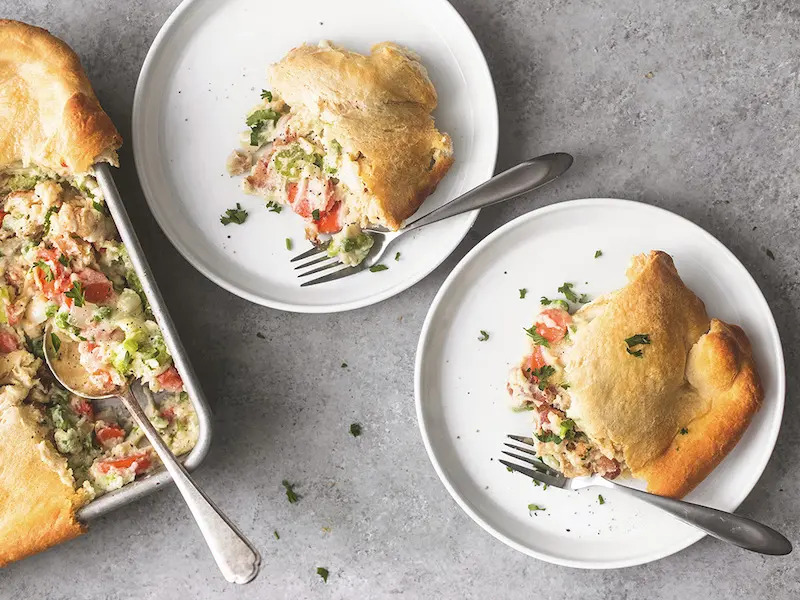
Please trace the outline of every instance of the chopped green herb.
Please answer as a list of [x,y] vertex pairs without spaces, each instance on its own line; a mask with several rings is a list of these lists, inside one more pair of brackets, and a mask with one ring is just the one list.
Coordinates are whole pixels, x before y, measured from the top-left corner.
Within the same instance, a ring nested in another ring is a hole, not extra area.
[[320,217],[320,213],[319,209],[314,209],[312,212],[312,217],[313,221],[319,221]]
[[345,362],[344,361],[341,365],[341,368],[347,368],[348,364]]
[[313,155],[312,153],[312,163],[321,169],[323,168],[323,157],[322,155],[318,153],[314,153]]
[[546,491],[548,489],[549,485],[545,483],[544,485],[543,483],[543,491]]
[[272,102],[273,98],[271,91],[263,89],[262,88],[261,94],[261,98],[267,100],[267,102]]
[[45,359],[43,347],[43,338],[41,337],[34,339],[30,338],[26,333],[25,338],[26,345],[31,353],[35,356],[43,360]]
[[588,294],[581,294],[579,298],[579,303],[584,304],[589,303],[591,300]]
[[570,384],[565,382],[566,383],[561,383],[560,386],[563,390],[567,390],[570,388]]
[[269,109],[261,109],[255,111],[248,116],[246,120],[246,125],[250,127],[258,126],[262,125],[268,121],[276,121],[281,117],[276,111]]
[[108,306],[102,306],[97,309],[94,314],[91,321],[97,323],[108,318],[112,313],[113,309]]
[[651,342],[649,334],[637,334],[625,339],[625,342],[629,348],[638,345],[647,344],[651,344]]
[[595,252],[594,257],[595,259],[598,258],[603,254],[602,250],[599,250],[599,249]]
[[223,225],[227,225],[231,223],[238,224],[243,224],[247,218],[248,214],[246,210],[242,209],[240,203],[237,203],[235,209],[227,209],[224,214],[220,217],[220,221]]
[[600,505],[606,504],[605,503],[605,501],[602,495],[598,495],[598,501]]
[[688,434],[688,429],[684,427],[685,428],[681,428],[679,433],[682,435],[684,435]]
[[51,343],[54,350],[56,354],[59,352],[61,345],[61,341],[59,337],[54,333],[51,332]]
[[551,432],[547,432],[540,435],[534,432],[534,436],[541,442],[546,443],[551,442],[556,444],[560,444],[563,441],[561,437],[556,434]]
[[45,281],[50,282],[54,280],[54,276],[51,267],[46,263],[42,261],[38,261],[33,264],[34,268],[40,269],[45,279]]
[[555,368],[550,365],[544,365],[537,369],[527,369],[528,375],[536,378],[540,390],[546,389],[548,378],[555,373]]
[[639,358],[643,358],[643,352],[640,348],[640,350],[631,350],[630,348],[626,348],[626,352],[631,355]]
[[540,481],[534,479],[533,481],[532,479],[533,484],[537,487],[541,486],[541,482],[538,482]]
[[285,241],[285,245],[287,250],[292,250],[293,244],[291,238],[286,238]]
[[276,529],[275,531],[274,529],[273,533],[274,537],[278,540],[280,539],[280,536]]
[[298,501],[299,497],[293,489],[293,484],[290,484],[287,480],[283,480],[281,484],[285,487],[287,499],[291,503],[295,503]]
[[566,297],[568,301],[574,302],[578,303],[578,297],[572,289],[574,284],[566,282],[560,287],[556,290],[561,293]]
[[394,259],[395,261],[399,261],[401,254],[399,251],[397,252],[396,253]]
[[490,337],[488,333],[484,330],[480,330],[480,332],[481,336],[477,339],[480,341],[487,341],[489,338]]
[[378,264],[371,266],[369,269],[370,272],[378,272],[386,270],[388,270],[387,266],[383,264]]
[[99,212],[105,215],[109,215],[106,205],[95,200],[95,201],[92,202],[93,208]]
[[506,469],[509,472],[513,472],[513,469],[512,468],[507,466]]
[[360,436],[362,429],[360,424],[358,423],[352,423],[350,426],[349,430],[352,436],[356,437]]
[[84,306],[85,302],[84,290],[82,284],[78,281],[74,281],[71,289],[65,293],[66,297],[73,299],[75,306],[80,307]]
[[530,328],[522,328],[526,333],[533,341],[537,345],[543,346],[546,348],[550,348],[548,340],[538,333],[534,325]]
[[546,510],[545,507],[540,506],[536,504],[528,504],[528,508],[529,512],[543,511]]
[[773,252],[769,249],[765,249],[766,254],[770,259],[775,260],[775,257]]
[[573,439],[575,436],[575,424],[574,420],[570,419],[563,419],[560,424],[559,435],[562,439]]
[[52,215],[58,213],[59,208],[54,206],[50,206],[45,214],[43,222],[43,231],[45,236],[49,234],[51,223],[51,219]]
[[269,200],[266,205],[267,209],[271,212],[277,213],[279,214],[282,210],[283,206],[280,204],[276,202]]
[[58,259],[59,262],[64,266],[68,268],[69,268],[70,264],[70,261],[68,257],[63,254],[61,254]]
[[527,293],[527,289],[523,288],[521,289],[519,289],[519,297],[520,299],[524,299],[525,298]]
[[329,572],[327,568],[321,567],[317,567],[316,572],[323,580],[326,584],[329,574]]

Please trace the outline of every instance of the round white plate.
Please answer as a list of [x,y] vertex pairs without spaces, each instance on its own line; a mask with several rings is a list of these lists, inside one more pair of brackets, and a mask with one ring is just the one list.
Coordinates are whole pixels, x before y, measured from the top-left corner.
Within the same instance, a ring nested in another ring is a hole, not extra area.
[[[599,505],[598,488],[573,492],[537,487],[525,476],[509,472],[497,462],[506,433],[531,434],[530,414],[511,412],[505,385],[508,371],[528,349],[522,328],[530,326],[541,296],[558,297],[557,288],[567,281],[575,283],[575,291],[594,297],[625,285],[625,270],[632,255],[658,248],[671,254],[685,283],[703,299],[710,315],[742,326],[750,337],[766,394],[764,404],[734,451],[686,499],[728,511],[735,510],[759,479],[775,444],[783,410],[785,386],[783,355],[773,316],[756,283],[735,256],[702,228],[670,212],[644,204],[621,200],[593,199],[560,203],[519,217],[488,236],[463,259],[443,285],[426,318],[417,352],[415,386],[418,417],[424,442],[437,473],[455,500],[477,523],[501,541],[529,555],[558,564],[587,568],[613,568],[646,563],[677,552],[701,538],[704,534],[643,503],[602,489],[605,504]],[[547,510],[528,514],[528,503],[544,506]],[[478,341],[480,329],[490,333],[489,341]],[[519,299],[519,288],[527,288],[527,298]]]
[[[260,89],[269,87],[265,76],[268,65],[281,59],[292,47],[325,39],[366,54],[374,43],[390,40],[418,51],[438,92],[439,106],[434,114],[438,127],[452,136],[456,157],[454,166],[417,213],[421,215],[485,181],[493,175],[498,145],[498,112],[493,84],[484,56],[465,22],[445,0],[406,0],[402,2],[376,2],[372,0],[305,0],[300,11],[294,2],[185,0],[164,24],[147,55],[136,87],[132,124],[136,166],[147,201],[161,228],[184,257],[208,278],[237,295],[265,306],[300,312],[331,312],[358,308],[387,298],[423,279],[453,251],[475,221],[476,211],[425,228],[399,243],[400,261],[388,260],[389,269],[378,273],[363,272],[336,282],[301,289],[289,258],[310,246],[304,239],[302,220],[288,209],[279,214],[266,211],[263,200],[240,191],[241,178],[226,175],[225,159],[237,145],[246,114],[259,99]],[[238,202],[250,213],[244,225],[221,225],[219,216]],[[294,250],[286,251],[285,238],[293,239]]]

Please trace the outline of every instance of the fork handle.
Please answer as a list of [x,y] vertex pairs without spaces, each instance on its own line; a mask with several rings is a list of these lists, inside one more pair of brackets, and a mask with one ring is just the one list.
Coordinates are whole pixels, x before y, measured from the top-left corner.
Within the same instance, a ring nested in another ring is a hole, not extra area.
[[552,153],[528,160],[505,171],[420,218],[405,226],[406,231],[416,229],[460,214],[489,206],[496,203],[511,199],[549,183],[569,169],[573,162],[573,157],[566,153]]
[[771,555],[786,555],[792,551],[792,544],[786,537],[769,527],[753,520],[734,514],[687,502],[653,494],[618,484],[613,484],[613,488],[644,501],[663,510],[684,522],[700,529],[716,538],[754,552]]

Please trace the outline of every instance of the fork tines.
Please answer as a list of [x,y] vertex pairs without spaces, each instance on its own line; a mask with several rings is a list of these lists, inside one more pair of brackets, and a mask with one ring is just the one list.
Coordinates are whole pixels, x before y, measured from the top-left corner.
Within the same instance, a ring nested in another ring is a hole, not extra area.
[[[529,448],[505,442],[505,446],[529,455],[527,456],[506,451],[500,451],[504,454],[533,466],[531,468],[513,463],[500,459],[500,463],[514,471],[524,474],[533,479],[552,486],[563,487],[566,479],[562,474],[548,465],[538,458],[536,452]],[[532,439],[513,435],[508,435],[508,437],[522,443],[532,444]]]
[[298,272],[298,278],[305,278],[315,274],[324,274],[314,279],[302,282],[301,287],[308,286],[335,280],[353,274],[364,267],[348,267],[341,262],[338,257],[329,257],[326,252],[330,242],[325,242],[314,246],[292,258],[290,262],[306,261],[294,267]]

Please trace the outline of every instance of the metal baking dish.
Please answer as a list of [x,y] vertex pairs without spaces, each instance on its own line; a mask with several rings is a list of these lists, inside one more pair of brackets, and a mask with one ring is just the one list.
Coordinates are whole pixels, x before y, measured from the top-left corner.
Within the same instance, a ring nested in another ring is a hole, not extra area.
[[[198,466],[209,450],[211,438],[211,428],[210,409],[162,297],[112,177],[108,164],[95,164],[95,175],[122,241],[126,247],[132,263],[151,306],[156,321],[162,330],[166,345],[182,378],[197,415],[199,432],[197,444],[183,459],[184,466],[190,471]],[[79,520],[87,522],[153,492],[163,484],[171,481],[171,476],[162,468],[119,489],[104,495],[82,507],[77,514]]]

